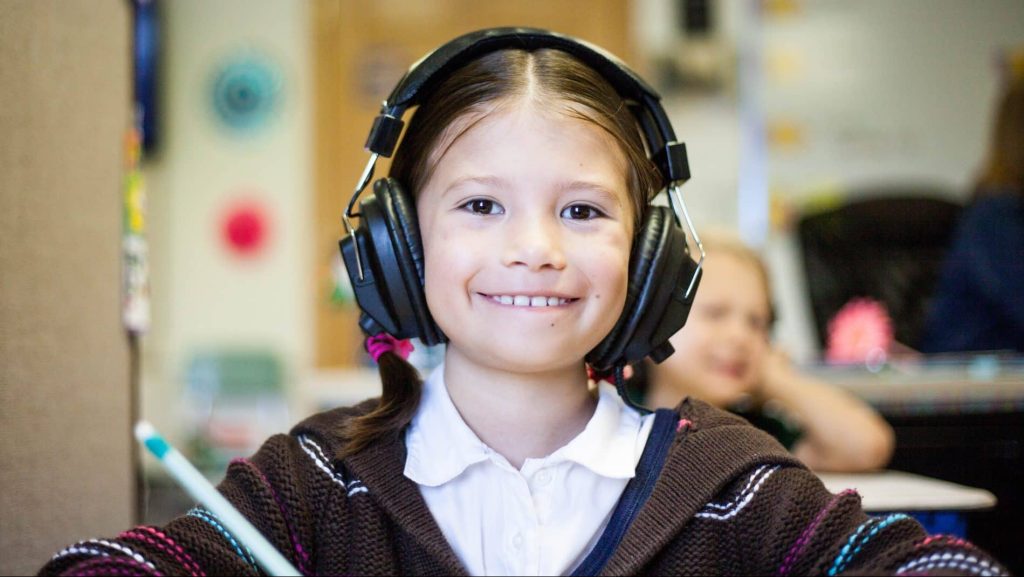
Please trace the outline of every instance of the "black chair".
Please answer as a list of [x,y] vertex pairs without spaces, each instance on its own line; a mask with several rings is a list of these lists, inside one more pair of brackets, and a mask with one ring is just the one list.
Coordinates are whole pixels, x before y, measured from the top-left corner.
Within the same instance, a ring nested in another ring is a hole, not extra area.
[[798,233],[814,320],[821,347],[826,347],[829,322],[841,307],[855,297],[868,297],[883,303],[892,319],[895,338],[905,345],[916,347],[920,340],[930,300],[963,206],[941,198],[940,193],[918,189],[901,189],[855,193],[852,200],[836,208],[803,215],[798,221]]

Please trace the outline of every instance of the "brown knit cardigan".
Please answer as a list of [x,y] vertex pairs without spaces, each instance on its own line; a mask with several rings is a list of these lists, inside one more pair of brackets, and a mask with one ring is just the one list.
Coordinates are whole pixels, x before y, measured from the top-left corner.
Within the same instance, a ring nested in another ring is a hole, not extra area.
[[[957,538],[927,535],[916,521],[902,515],[867,517],[854,491],[831,495],[819,480],[768,436],[738,418],[694,399],[678,406],[679,425],[655,489],[603,569],[606,575],[786,574],[999,574],[1007,572],[984,552]],[[404,477],[405,449],[399,434],[346,459],[336,458],[342,443],[337,432],[346,421],[373,408],[375,400],[357,406],[334,410],[308,418],[286,435],[272,436],[252,458],[233,461],[219,490],[304,574],[462,575],[466,572],[432,517],[415,483]],[[187,574],[252,574],[258,572],[249,552],[226,533],[212,514],[198,508],[162,527],[136,527],[115,539],[82,541],[60,552],[41,570],[41,574],[120,575]]]

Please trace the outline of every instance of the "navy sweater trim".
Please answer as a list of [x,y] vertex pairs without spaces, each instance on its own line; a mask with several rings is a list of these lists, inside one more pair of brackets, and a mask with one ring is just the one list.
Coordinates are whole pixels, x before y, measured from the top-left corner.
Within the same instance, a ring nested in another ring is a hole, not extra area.
[[668,409],[658,409],[655,413],[655,419],[643,453],[637,467],[635,476],[627,485],[614,510],[608,524],[595,547],[571,575],[575,576],[596,575],[603,569],[623,538],[627,530],[652,492],[664,464],[670,446],[675,436],[678,417],[675,411]]

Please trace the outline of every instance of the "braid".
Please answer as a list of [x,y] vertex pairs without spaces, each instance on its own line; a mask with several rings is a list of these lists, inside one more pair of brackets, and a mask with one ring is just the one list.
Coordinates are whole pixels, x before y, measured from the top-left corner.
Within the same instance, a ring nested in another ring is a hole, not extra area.
[[359,452],[378,440],[393,434],[397,434],[410,423],[418,407],[422,392],[422,381],[416,368],[397,353],[389,351],[381,354],[377,360],[382,383],[382,395],[377,408],[367,414],[352,420],[342,433],[346,442],[343,456],[349,456]]

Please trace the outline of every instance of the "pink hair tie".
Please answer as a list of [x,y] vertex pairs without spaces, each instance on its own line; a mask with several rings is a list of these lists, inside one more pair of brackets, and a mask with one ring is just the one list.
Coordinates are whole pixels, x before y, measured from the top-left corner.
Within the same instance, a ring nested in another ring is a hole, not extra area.
[[391,352],[397,354],[403,359],[407,359],[410,353],[414,350],[414,346],[408,339],[400,340],[387,333],[382,333],[369,337],[366,341],[366,350],[375,362],[379,362],[380,356],[387,352]]
[[604,380],[610,381],[614,379],[615,371],[612,369],[602,372],[596,370],[591,365],[587,364],[586,368],[588,379],[596,382]]

